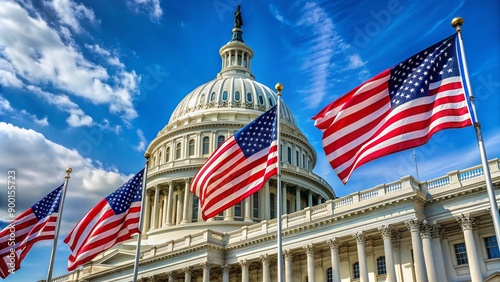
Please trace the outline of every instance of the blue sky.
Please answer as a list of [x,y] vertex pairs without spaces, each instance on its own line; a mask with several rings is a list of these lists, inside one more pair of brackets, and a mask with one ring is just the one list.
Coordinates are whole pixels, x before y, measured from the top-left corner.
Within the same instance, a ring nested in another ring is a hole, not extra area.
[[[93,1],[54,0],[0,1],[0,158],[0,166],[7,180],[7,170],[15,169],[17,176],[16,208],[19,214],[63,182],[66,167],[72,167],[61,232],[61,240],[83,215],[102,198],[120,186],[145,165],[143,155],[148,144],[167,123],[172,112],[181,99],[199,85],[213,79],[220,70],[219,48],[230,40],[234,11],[238,4],[242,4],[244,41],[255,51],[251,69],[258,81],[272,88],[278,82],[284,83],[283,100],[291,108],[300,127],[316,150],[318,158],[315,171],[329,182],[339,197],[408,175],[416,175],[412,149],[373,161],[356,170],[347,185],[342,184],[326,161],[321,145],[321,132],[314,127],[311,118],[327,104],[371,77],[455,32],[449,23],[454,16],[464,17],[464,41],[471,82],[489,159],[500,156],[500,36],[499,1],[493,1],[331,1],[252,1],[230,0],[192,1],[188,4],[153,0]],[[444,175],[450,171],[469,167],[480,163],[474,129],[470,127],[437,132],[429,143],[416,149],[420,179],[427,180]],[[34,281],[46,278],[51,242],[44,242],[36,245],[24,261],[20,270],[6,281]],[[57,249],[55,275],[65,274],[69,248],[60,241]],[[6,191],[0,194],[0,228],[8,222]]]

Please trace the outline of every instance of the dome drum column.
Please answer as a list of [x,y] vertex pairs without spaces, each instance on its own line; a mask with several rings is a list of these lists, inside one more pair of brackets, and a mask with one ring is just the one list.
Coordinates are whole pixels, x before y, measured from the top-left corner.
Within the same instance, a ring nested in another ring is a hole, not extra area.
[[183,208],[183,217],[181,223],[181,224],[185,224],[189,222],[188,218],[189,214],[189,210],[190,206],[189,204],[190,194],[190,188],[189,190],[190,183],[190,179],[186,177],[185,182]]

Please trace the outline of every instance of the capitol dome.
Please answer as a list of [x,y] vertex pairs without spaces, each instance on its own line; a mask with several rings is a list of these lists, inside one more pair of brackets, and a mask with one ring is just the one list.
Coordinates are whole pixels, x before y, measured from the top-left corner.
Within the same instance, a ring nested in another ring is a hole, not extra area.
[[[232,38],[228,43],[221,47],[219,52],[222,60],[222,69],[214,79],[197,87],[187,95],[177,106],[166,125],[149,145],[147,151],[151,156],[149,165],[145,206],[145,227],[147,239],[143,244],[150,245],[161,244],[166,238],[170,240],[190,234],[197,230],[210,229],[219,232],[229,232],[247,225],[277,218],[277,181],[275,177],[267,181],[262,189],[239,203],[206,222],[201,219],[199,199],[189,189],[191,180],[210,155],[226,140],[247,124],[278,103],[278,95],[270,88],[256,81],[251,71],[251,63],[254,52],[242,39],[242,30],[236,26],[232,31]],[[316,152],[298,126],[290,109],[281,101],[280,135],[281,161],[281,183],[283,198],[282,206],[284,213],[292,212],[317,205],[335,197],[333,190],[326,181],[313,172],[316,161]]]

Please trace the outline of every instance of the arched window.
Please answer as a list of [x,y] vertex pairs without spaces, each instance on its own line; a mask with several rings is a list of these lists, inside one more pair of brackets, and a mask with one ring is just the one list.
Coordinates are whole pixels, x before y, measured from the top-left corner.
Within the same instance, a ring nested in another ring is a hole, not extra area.
[[273,219],[276,217],[275,212],[275,207],[276,203],[275,200],[275,195],[274,193],[270,193],[270,218]]
[[359,262],[355,262],[353,265],[353,278],[355,279],[359,279],[360,277]]
[[216,95],[215,91],[214,93],[213,91],[210,98],[210,101],[215,101]]
[[188,154],[189,156],[193,156],[195,151],[195,141],[194,139],[190,139],[189,141],[188,148]]
[[193,207],[192,218],[192,222],[197,222],[198,220],[199,203],[199,199],[194,193],[193,198]]
[[175,157],[176,159],[180,159],[181,157],[181,142],[179,142],[176,144],[176,148]]
[[166,149],[165,162],[171,161],[170,160],[170,147],[166,147]]
[[299,153],[300,152],[296,151],[296,166],[299,166],[300,156],[299,158]]
[[235,98],[234,96],[235,101],[240,101],[241,97],[241,95],[239,91],[236,91],[235,94]]
[[209,137],[205,136],[204,138],[203,136],[202,143],[202,154],[208,154],[209,152]]
[[159,154],[159,164],[162,164],[163,162],[162,158],[163,152],[164,151],[160,151]]
[[268,98],[269,104],[272,108],[273,105],[273,102],[271,98]]
[[386,270],[386,265],[385,256],[382,256],[378,257],[376,261],[377,261],[377,275],[385,275],[387,273]]
[[262,95],[259,95],[258,97],[259,105],[263,105],[264,103],[264,99]]
[[205,99],[205,94],[203,94],[200,96],[199,103],[202,104],[203,104]]
[[288,155],[287,153],[288,158],[288,160],[287,158],[288,163],[292,164],[292,152],[290,147],[287,148]]
[[222,100],[225,101],[229,100],[228,99],[228,92],[226,91],[224,91],[222,96]]
[[253,97],[251,93],[249,91],[246,96],[247,100],[247,102],[252,102],[253,101]]
[[333,282],[333,271],[332,267],[331,267],[327,269],[326,276],[327,280],[325,281],[329,282]]
[[307,169],[306,164],[306,157],[304,153],[302,156],[302,165],[304,169]]
[[255,219],[259,219],[259,193],[257,192],[252,195],[253,199],[253,218]]
[[225,140],[225,137],[221,135],[218,136],[217,148],[220,147]]

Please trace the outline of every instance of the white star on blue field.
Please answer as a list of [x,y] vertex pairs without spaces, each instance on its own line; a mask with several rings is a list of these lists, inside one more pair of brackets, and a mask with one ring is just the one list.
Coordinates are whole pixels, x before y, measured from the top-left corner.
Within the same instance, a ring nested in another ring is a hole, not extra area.
[[[380,72],[445,39],[456,31],[449,23],[456,16],[464,17],[463,36],[470,79],[489,159],[500,157],[500,22],[498,1],[423,1],[400,0],[378,1],[330,1],[326,0],[288,1],[196,0],[188,4],[175,1],[145,0],[93,1],[66,0],[5,0],[0,3],[0,166],[6,180],[8,170],[16,169],[16,215],[20,214],[61,184],[67,167],[73,168],[68,187],[53,277],[65,274],[70,249],[61,241],[79,220],[104,197],[117,189],[144,166],[144,154],[148,145],[168,122],[170,115],[181,100],[196,87],[215,78],[221,67],[219,48],[230,40],[236,7],[241,4],[243,39],[255,52],[251,67],[256,80],[272,88],[278,81],[284,85],[282,98],[294,114],[296,121],[318,154],[315,172],[327,180],[340,197],[399,179],[406,175],[416,175],[413,150],[408,150],[375,160],[356,170],[347,185],[343,185],[330,166],[321,147],[321,132],[313,126],[311,118],[329,103]],[[452,171],[481,164],[473,127],[440,131],[425,145],[415,149],[420,180],[431,180]],[[38,281],[46,278],[52,242],[45,241],[35,244],[19,269],[5,281]],[[7,210],[7,189],[0,192],[0,228],[9,222]]]

